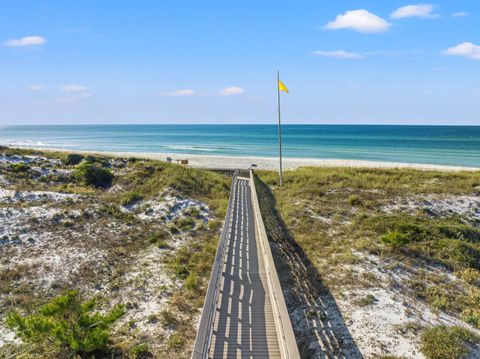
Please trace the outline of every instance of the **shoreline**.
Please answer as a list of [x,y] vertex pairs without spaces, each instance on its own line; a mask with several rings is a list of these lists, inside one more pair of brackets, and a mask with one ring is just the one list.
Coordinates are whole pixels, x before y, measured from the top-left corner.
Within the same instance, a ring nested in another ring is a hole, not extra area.
[[[184,154],[172,153],[128,152],[130,151],[102,151],[74,150],[55,148],[34,147],[26,146],[7,146],[8,148],[37,150],[51,152],[61,152],[76,153],[96,155],[104,155],[114,157],[134,157],[155,160],[166,161],[170,156],[175,164],[177,160],[184,159],[188,159],[190,167],[221,170],[219,169],[230,169],[249,168],[253,164],[257,165],[256,169],[261,170],[278,170],[279,167],[277,158],[265,157],[258,156],[240,157],[213,155]],[[445,165],[427,164],[376,161],[364,160],[328,159],[294,158],[288,157],[283,159],[283,166],[284,170],[292,170],[302,167],[345,167],[356,168],[399,169],[408,169],[431,170],[456,172],[463,171],[480,171],[479,167],[469,167]]]

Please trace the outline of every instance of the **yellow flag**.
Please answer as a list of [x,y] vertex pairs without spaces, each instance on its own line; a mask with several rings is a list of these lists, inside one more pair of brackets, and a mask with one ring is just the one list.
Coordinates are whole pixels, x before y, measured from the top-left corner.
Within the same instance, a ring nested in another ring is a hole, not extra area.
[[285,85],[279,80],[278,81],[278,87],[280,91],[285,91],[283,92],[289,93],[289,91]]

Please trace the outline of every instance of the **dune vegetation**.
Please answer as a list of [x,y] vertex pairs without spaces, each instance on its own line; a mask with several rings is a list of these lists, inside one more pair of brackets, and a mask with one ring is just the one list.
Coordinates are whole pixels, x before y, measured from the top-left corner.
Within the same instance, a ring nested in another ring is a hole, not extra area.
[[[0,148],[0,357],[53,358],[75,355],[82,357],[190,357],[196,326],[228,201],[231,178],[219,173],[156,161],[59,152],[48,152]],[[302,357],[342,355],[353,358],[472,358],[480,354],[480,172],[443,172],[391,169],[301,168],[285,173],[284,187],[279,187],[277,173],[259,171],[257,184],[262,209]]]
[[[259,177],[273,193],[276,208],[292,239],[299,246],[319,275],[321,281],[333,295],[340,309],[338,313],[326,310],[319,315],[319,322],[339,319],[344,322],[360,350],[367,358],[393,355],[408,358],[459,358],[471,352],[479,356],[480,302],[480,172],[443,172],[396,169],[302,168],[284,173],[284,187],[279,186],[277,172],[258,172]],[[300,319],[294,317],[299,310],[291,309],[294,321],[305,322],[312,313]],[[317,302],[324,302],[320,294]],[[319,343],[326,350],[327,343]],[[444,348],[441,343],[451,343]],[[280,240],[272,238],[274,244]],[[462,356],[450,354],[459,352]]]
[[228,200],[231,179],[221,174],[162,162],[129,158],[112,158],[101,156],[0,148],[0,357],[53,358],[75,355],[82,357],[168,357],[185,358],[190,356],[200,312]]

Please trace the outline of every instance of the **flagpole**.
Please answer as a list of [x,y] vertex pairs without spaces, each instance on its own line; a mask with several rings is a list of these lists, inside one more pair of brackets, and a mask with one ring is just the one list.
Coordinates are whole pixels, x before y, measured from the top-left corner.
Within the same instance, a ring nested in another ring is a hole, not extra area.
[[281,121],[281,117],[280,96],[280,88],[279,83],[280,85],[279,71],[277,71],[277,91],[278,113],[278,127],[279,149],[279,172],[280,186],[283,186],[282,161],[282,140]]

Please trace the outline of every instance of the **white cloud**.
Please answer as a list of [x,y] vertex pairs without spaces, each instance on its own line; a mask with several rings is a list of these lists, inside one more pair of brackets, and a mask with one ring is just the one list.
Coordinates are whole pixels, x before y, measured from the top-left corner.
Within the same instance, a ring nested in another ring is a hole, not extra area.
[[196,94],[196,91],[192,89],[183,89],[175,91],[171,94],[174,96],[191,96]]
[[434,9],[435,8],[433,4],[418,4],[416,5],[409,5],[399,8],[394,12],[391,15],[392,18],[397,19],[415,17],[430,18],[434,18],[440,15],[433,13]]
[[64,92],[71,93],[87,92],[88,90],[88,88],[82,85],[74,84],[68,84],[60,87],[60,90]]
[[19,39],[11,39],[9,40],[4,43],[6,46],[15,47],[32,46],[41,45],[46,43],[46,39],[44,37],[38,36],[29,36]]
[[326,57],[341,59],[360,59],[364,58],[364,56],[360,54],[352,52],[348,52],[343,50],[337,50],[335,51],[314,51],[313,53],[315,56]]
[[231,86],[233,87],[228,87],[221,90],[220,90],[219,94],[223,96],[239,95],[244,93],[245,92],[244,89],[241,88],[236,86]]
[[32,85],[27,88],[29,91],[36,92],[42,91],[44,90],[44,86],[36,84],[34,84]]
[[357,10],[351,10],[337,16],[335,21],[330,22],[324,27],[327,29],[337,30],[338,29],[352,29],[360,32],[367,33],[374,33],[387,31],[390,27],[392,25],[380,17],[368,11],[363,9]]
[[465,17],[469,16],[469,13],[467,12],[458,12],[454,13],[450,16],[455,17]]
[[67,94],[66,96],[60,98],[55,102],[62,103],[74,103],[84,99],[90,98],[94,95],[89,91],[88,87],[82,85],[76,84],[67,84],[60,87],[59,89]]
[[193,89],[180,89],[172,92],[165,92],[159,93],[159,96],[165,96],[163,97],[174,96],[184,97],[187,96],[193,96],[197,94],[197,92]]
[[463,43],[458,45],[450,48],[442,52],[444,55],[457,56],[468,58],[476,60],[480,60],[480,46],[474,44],[470,42],[465,42]]

